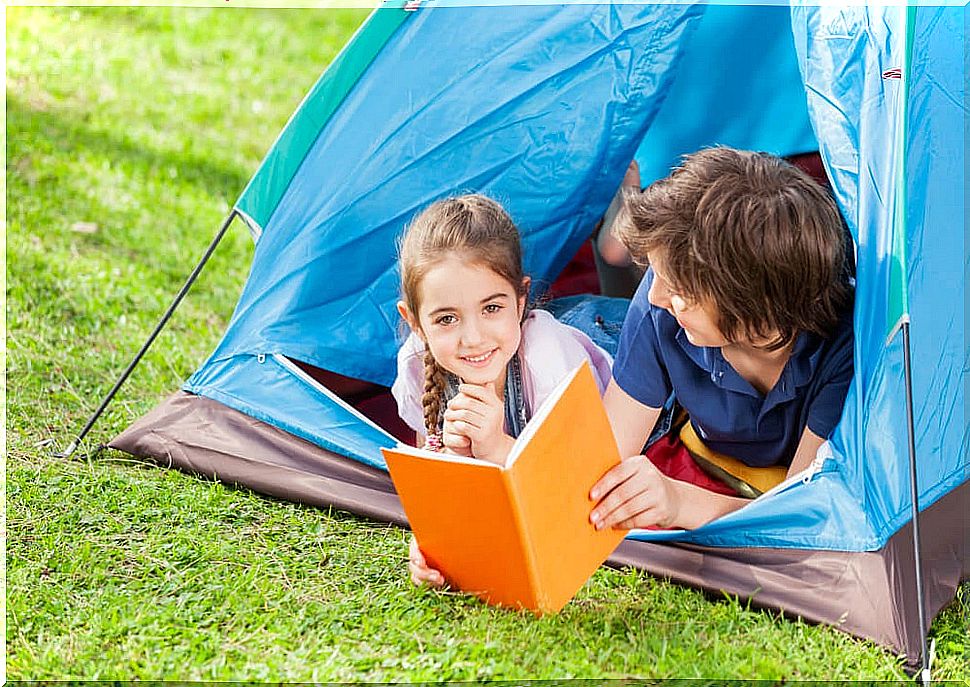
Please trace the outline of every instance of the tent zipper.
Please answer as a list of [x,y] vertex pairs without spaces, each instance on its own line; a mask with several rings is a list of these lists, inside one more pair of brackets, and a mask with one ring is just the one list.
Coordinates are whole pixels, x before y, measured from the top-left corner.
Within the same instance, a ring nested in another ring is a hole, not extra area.
[[827,457],[824,455],[820,455],[822,452],[820,447],[819,452],[805,471],[803,471],[801,478],[803,484],[809,484],[815,476],[821,472]]
[[823,468],[828,460],[834,457],[830,444],[826,441],[818,450],[815,457],[809,465],[802,471],[786,479],[757,498],[760,499],[786,490],[793,485],[799,482],[807,485],[819,474],[823,472]]

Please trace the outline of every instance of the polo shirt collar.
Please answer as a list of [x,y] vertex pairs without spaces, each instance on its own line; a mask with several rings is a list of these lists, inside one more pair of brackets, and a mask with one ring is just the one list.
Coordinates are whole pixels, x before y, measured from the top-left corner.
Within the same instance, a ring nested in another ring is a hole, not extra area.
[[756,397],[761,396],[746,380],[742,378],[726,360],[719,347],[702,347],[692,344],[688,339],[684,328],[679,328],[675,336],[675,340],[689,358],[710,376],[712,383],[723,389]]
[[[812,378],[817,367],[823,348],[821,338],[802,331],[796,339],[792,354],[775,385],[764,398],[762,414],[779,404],[795,399],[798,389],[808,383]],[[761,394],[726,361],[719,347],[700,347],[690,343],[683,328],[679,328],[675,336],[675,340],[689,358],[710,376],[712,382],[720,388],[762,399]]]

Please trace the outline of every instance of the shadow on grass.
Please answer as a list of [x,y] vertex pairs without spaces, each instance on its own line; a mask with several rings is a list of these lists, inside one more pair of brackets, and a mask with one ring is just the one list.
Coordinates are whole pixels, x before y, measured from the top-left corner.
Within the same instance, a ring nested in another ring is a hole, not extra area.
[[[7,134],[8,212],[16,216],[26,196],[35,196],[49,207],[44,218],[33,214],[27,225],[13,224],[23,231],[37,231],[44,234],[66,232],[72,214],[81,219],[92,218],[106,229],[90,235],[74,235],[72,240],[99,251],[125,262],[152,264],[154,273],[164,280],[166,292],[182,283],[225,216],[213,212],[218,202],[201,202],[195,209],[176,206],[156,195],[160,192],[178,195],[190,188],[200,190],[200,197],[222,198],[227,208],[234,203],[250,178],[249,174],[188,150],[165,150],[143,145],[127,137],[121,127],[111,131],[91,126],[85,114],[75,115],[63,109],[35,107],[7,93]],[[134,192],[134,206],[126,209],[107,206],[101,196],[87,196],[65,188],[63,162],[79,156],[89,156],[110,162],[131,185],[145,187]],[[170,240],[180,245],[178,250],[159,251],[156,244],[134,234],[126,238],[118,236],[117,231],[127,232],[136,227],[144,235],[147,211],[150,223],[170,226]],[[21,163],[36,154],[35,147],[45,156],[56,150],[51,170],[39,166],[31,172],[21,169]],[[224,249],[213,256],[213,264],[244,259],[238,252],[241,244],[234,241],[237,247],[230,259]],[[178,171],[170,189],[166,189],[168,170]],[[55,263],[51,273],[62,272]],[[20,265],[12,272],[21,273]],[[63,229],[57,229],[63,220]]]
[[210,194],[222,196],[231,204],[241,193],[256,169],[247,172],[227,168],[197,154],[180,151],[154,150],[134,143],[126,138],[121,129],[113,133],[86,126],[84,116],[76,117],[55,109],[40,109],[31,107],[8,92],[6,102],[8,153],[8,172],[15,165],[19,156],[30,154],[30,148],[23,149],[18,136],[32,132],[47,140],[63,154],[90,152],[110,159],[129,162],[135,169],[151,174],[160,174],[171,167],[177,169],[180,181],[207,190]]
[[[204,196],[225,198],[229,206],[248,182],[248,175],[192,152],[160,150],[131,141],[121,128],[110,132],[91,126],[82,115],[74,117],[66,110],[35,108],[8,93],[7,102],[8,164],[8,216],[22,216],[22,222],[13,222],[14,231],[20,234],[7,246],[14,258],[8,269],[7,297],[13,301],[11,330],[36,326],[39,317],[50,327],[70,326],[72,335],[94,337],[108,315],[119,318],[127,312],[163,311],[218,229],[220,218],[212,213],[215,203],[204,201],[187,212],[198,212],[198,231],[184,208],[162,207],[152,195],[164,186],[166,170],[174,166],[178,171],[177,187],[199,188]],[[65,175],[74,173],[65,167],[65,162],[80,156],[99,158],[118,166],[127,183],[144,184],[146,191],[136,192],[134,211],[107,207],[100,195],[88,196],[63,186]],[[217,309],[229,308],[234,301],[243,275],[224,266],[250,262],[251,253],[243,254],[243,243],[251,251],[249,239],[240,225],[232,249],[225,240],[213,257],[204,276],[210,287],[197,298]],[[163,249],[145,226],[145,210],[162,225],[171,220],[181,228],[172,231],[170,241],[180,245]],[[109,274],[112,264],[150,265],[144,276],[145,287],[136,287],[131,279]],[[35,154],[51,158],[51,169],[37,168],[40,178],[32,180],[18,165]],[[68,228],[70,217],[94,218],[103,228],[94,234],[72,233]],[[89,258],[88,273],[75,271],[80,258]],[[114,231],[126,232],[139,223],[137,232],[124,236]],[[55,235],[48,243],[38,237]]]

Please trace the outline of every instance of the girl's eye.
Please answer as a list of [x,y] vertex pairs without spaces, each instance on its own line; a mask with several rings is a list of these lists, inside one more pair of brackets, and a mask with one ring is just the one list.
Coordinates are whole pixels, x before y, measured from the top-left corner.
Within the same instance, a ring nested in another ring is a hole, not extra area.
[[436,324],[447,326],[455,323],[458,319],[453,315],[443,315],[436,319]]
[[503,306],[496,304],[487,304],[484,309],[486,313],[494,314],[502,310]]

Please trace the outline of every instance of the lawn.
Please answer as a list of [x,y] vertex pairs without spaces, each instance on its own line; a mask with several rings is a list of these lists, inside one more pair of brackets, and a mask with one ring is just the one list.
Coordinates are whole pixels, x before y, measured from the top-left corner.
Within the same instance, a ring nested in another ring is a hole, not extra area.
[[[206,246],[292,111],[367,12],[352,10],[18,7],[7,11],[7,312],[6,604],[7,679],[21,680],[83,679],[256,680],[295,682],[596,678],[906,679],[898,658],[877,646],[839,632],[751,608],[733,598],[713,598],[638,572],[601,569],[561,614],[545,618],[497,610],[460,595],[414,589],[406,577],[406,532],[354,516],[290,504],[144,464],[118,452],[90,453],[179,386],[218,342],[247,273],[252,241],[240,225],[230,232],[181,308],[73,460],[53,455],[69,441],[140,345]],[[934,622],[938,678],[970,679],[970,587],[964,585],[957,601]]]

